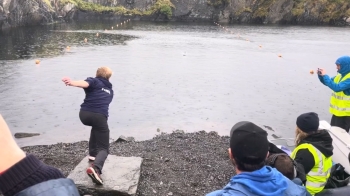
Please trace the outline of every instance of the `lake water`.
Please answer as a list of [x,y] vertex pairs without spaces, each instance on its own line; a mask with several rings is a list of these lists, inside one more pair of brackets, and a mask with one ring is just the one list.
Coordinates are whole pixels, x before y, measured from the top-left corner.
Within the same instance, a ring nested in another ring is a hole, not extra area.
[[[286,137],[293,137],[296,117],[301,113],[313,111],[318,113],[321,119],[330,121],[331,116],[328,111],[331,90],[321,84],[316,75],[308,72],[324,67],[331,76],[336,74],[335,60],[341,55],[350,55],[350,28],[320,27],[264,26],[226,25],[229,32],[215,24],[130,22],[120,27],[119,21],[105,23],[58,24],[44,27],[21,28],[0,34],[0,112],[8,123],[12,132],[39,132],[41,136],[16,140],[21,146],[87,140],[89,136],[89,128],[81,124],[78,116],[80,105],[84,98],[84,90],[65,86],[61,81],[61,77],[68,76],[76,80],[94,76],[97,68],[101,66],[109,66],[115,72],[110,81],[114,84],[115,97],[110,106],[110,115],[109,122],[112,139],[116,139],[121,135],[134,137],[138,140],[150,139],[158,133],[157,128],[166,133],[178,129],[192,132],[201,130],[216,131],[221,135],[228,135],[231,128],[237,121],[248,120],[260,125],[267,125],[280,132]],[[42,60],[39,65],[35,64],[36,59]],[[83,42],[86,37],[88,42]],[[114,26],[119,23],[119,27]]]

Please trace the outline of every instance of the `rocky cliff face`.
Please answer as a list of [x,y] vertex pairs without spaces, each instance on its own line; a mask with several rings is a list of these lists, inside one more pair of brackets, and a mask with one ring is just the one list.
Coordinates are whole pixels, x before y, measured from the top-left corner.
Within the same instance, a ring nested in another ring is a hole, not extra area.
[[51,6],[49,1],[35,0],[0,0],[0,27],[3,28],[14,26],[26,26],[37,25],[51,23],[53,20],[55,13]]
[[183,21],[215,21],[235,23],[276,24],[295,24],[318,25],[347,25],[349,21],[350,11],[350,0],[320,0],[316,1],[312,0],[0,0],[0,27],[46,24],[61,19],[69,20],[80,19],[119,19],[123,17],[130,18],[136,20],[160,20]]

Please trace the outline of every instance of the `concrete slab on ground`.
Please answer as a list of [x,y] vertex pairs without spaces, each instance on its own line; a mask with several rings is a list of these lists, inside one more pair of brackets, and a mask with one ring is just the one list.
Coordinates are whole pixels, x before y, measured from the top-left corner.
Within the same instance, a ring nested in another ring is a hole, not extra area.
[[88,157],[85,157],[76,167],[69,175],[68,177],[74,181],[78,188],[81,195],[92,195],[97,196],[101,195],[106,196],[110,195],[117,196],[121,195],[122,196],[136,195],[136,193],[140,176],[141,165],[143,159],[139,157],[121,157],[113,155],[109,155],[105,163],[102,173],[101,178],[103,179],[104,185],[100,186],[93,183],[86,173],[86,169],[87,169],[89,165],[88,161]]

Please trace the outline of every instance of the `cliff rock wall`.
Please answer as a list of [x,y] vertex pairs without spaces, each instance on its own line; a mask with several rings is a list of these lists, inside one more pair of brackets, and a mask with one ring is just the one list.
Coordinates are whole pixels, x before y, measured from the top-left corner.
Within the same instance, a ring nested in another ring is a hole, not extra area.
[[113,19],[130,18],[136,20],[199,21],[216,21],[234,23],[277,24],[294,24],[317,25],[335,25],[340,26],[348,24],[350,15],[350,0],[320,0],[316,1],[312,0],[0,0],[0,27],[4,28],[6,27],[45,24],[60,20],[89,19]]

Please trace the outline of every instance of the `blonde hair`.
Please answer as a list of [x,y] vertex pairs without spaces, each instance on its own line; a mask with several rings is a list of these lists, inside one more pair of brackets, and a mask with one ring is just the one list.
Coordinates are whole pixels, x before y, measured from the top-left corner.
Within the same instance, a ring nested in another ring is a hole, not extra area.
[[308,135],[309,137],[309,134],[304,132],[298,127],[297,126],[295,133],[295,145],[298,146],[302,140],[306,138]]
[[96,73],[96,77],[101,77],[106,79],[109,80],[112,75],[112,70],[108,67],[102,67],[98,68]]

